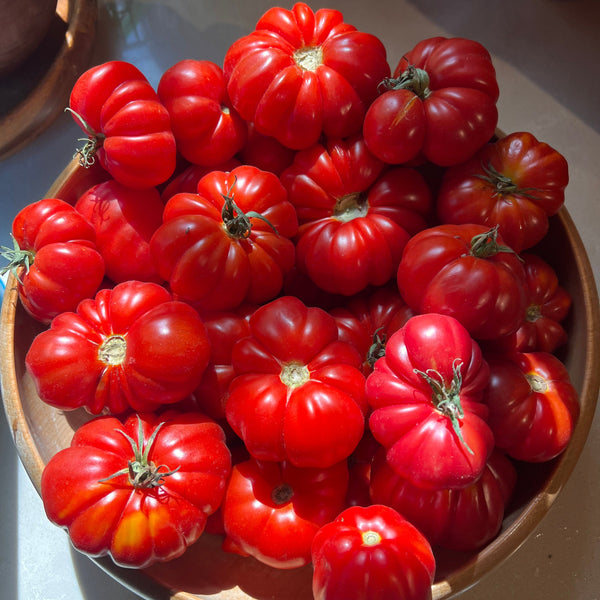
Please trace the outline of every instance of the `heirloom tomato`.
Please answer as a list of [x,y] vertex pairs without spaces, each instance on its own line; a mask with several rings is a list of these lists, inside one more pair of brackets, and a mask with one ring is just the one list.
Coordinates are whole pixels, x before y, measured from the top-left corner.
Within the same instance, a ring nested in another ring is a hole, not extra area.
[[178,413],[171,411],[160,416],[142,413],[128,417],[124,422],[112,416],[97,417],[79,427],[74,434],[71,445],[53,456],[44,469],[41,481],[41,495],[46,513],[51,522],[67,529],[74,547],[85,554],[97,557],[109,555],[116,564],[125,567],[145,568],[159,561],[168,561],[181,555],[203,532],[208,516],[214,513],[220,505],[231,468],[231,459],[222,428],[201,413]]
[[30,315],[40,322],[47,323],[62,312],[75,310],[81,300],[94,296],[101,284],[105,274],[105,263],[96,245],[96,236],[93,226],[67,202],[57,198],[46,198],[25,206],[14,218],[12,225],[13,248],[2,248],[2,256],[9,260],[9,264],[3,268],[3,272],[12,271],[17,278],[19,297],[23,306]]
[[153,411],[162,405],[180,401],[196,388],[209,361],[210,347],[204,324],[196,311],[185,303],[172,300],[171,294],[162,286],[149,282],[128,281],[98,292],[94,298],[82,301],[75,312],[62,313],[53,319],[49,328],[35,337],[26,355],[26,366],[41,399],[53,406],[66,411],[84,406],[92,415],[105,411],[115,414],[128,410]]
[[515,459],[528,462],[545,462],[559,455],[568,445],[579,415],[579,398],[564,364],[554,355],[544,352],[528,352],[486,356],[491,372],[490,380],[484,399],[489,409],[489,422],[496,440],[496,446]]
[[296,246],[296,263],[300,271],[305,273],[321,288],[329,292],[350,296],[363,290],[369,285],[383,285],[394,277],[405,245],[412,234],[426,227],[426,218],[431,207],[431,194],[423,176],[415,170],[401,167],[383,172],[384,164],[370,153],[361,136],[342,139],[329,139],[325,145],[317,144],[298,152],[292,165],[281,174],[281,181],[288,191],[289,200],[295,206],[300,224]]
[[416,313],[435,312],[450,315],[459,320],[476,339],[492,339],[514,333],[524,321],[527,304],[525,274],[521,259],[504,242],[495,229],[476,224],[446,225],[428,228],[414,235],[406,245],[397,273],[397,281],[400,293],[406,302]]
[[365,507],[351,507],[346,509],[333,521],[325,525],[317,532],[312,545],[312,559],[314,567],[312,588],[315,600],[337,600],[341,598],[352,600],[430,600],[436,565],[431,546],[421,532],[411,523],[390,507],[375,504]]
[[91,187],[80,196],[75,205],[75,209],[93,225],[96,235],[96,243],[105,263],[107,277],[117,284],[128,280],[151,281],[162,284],[163,279],[158,275],[150,253],[150,239],[157,228],[161,225],[164,205],[157,189],[152,187],[139,190],[129,188],[112,179]]
[[233,344],[232,363],[236,375],[231,383],[225,407],[227,420],[232,428],[244,441],[251,455],[261,460],[285,460],[299,467],[327,467],[348,457],[361,439],[365,426],[366,399],[364,390],[365,379],[361,369],[361,359],[354,347],[339,340],[335,319],[322,309],[307,306],[295,297],[284,296],[263,305],[249,319],[250,335]]
[[373,503],[384,504],[395,509],[417,527],[427,538],[432,545],[459,551],[473,551],[481,548],[492,540],[500,530],[507,504],[511,498],[517,481],[517,472],[510,459],[496,449],[490,456],[481,476],[466,488],[430,490],[418,487],[396,473],[387,462],[384,453],[378,453],[372,465],[370,480],[370,496]]
[[386,458],[393,469],[416,486],[433,489],[466,487],[479,478],[494,446],[493,434],[486,422],[487,407],[482,401],[484,392],[489,380],[489,370],[478,345],[460,323],[450,316],[428,313],[410,318],[403,327],[391,335],[387,343],[385,355],[377,360],[372,373],[368,375],[366,385],[367,398],[372,410],[369,420],[369,427],[375,438],[387,449]]
[[133,65],[124,61],[110,61],[90,68],[79,77],[72,89],[68,106],[74,119],[88,136],[87,144],[79,152],[81,165],[88,166],[93,163],[96,157],[113,178],[126,186],[138,189],[155,186],[164,182],[173,174],[176,163],[176,142],[171,129],[169,113],[160,101],[157,94],[141,71]]
[[264,170],[272,172],[279,175],[288,167],[293,163],[296,151],[285,146],[273,137],[264,135],[258,132],[253,123],[247,123],[248,130],[248,134],[246,142],[243,147],[237,155],[243,164],[252,165]]
[[432,37],[421,41],[399,61],[392,78],[381,81],[382,93],[370,106],[365,117],[363,132],[367,144],[374,154],[389,162],[398,163],[420,158],[441,166],[448,166],[460,163],[468,159],[494,136],[498,118],[497,103],[499,92],[495,70],[489,52],[477,41],[461,38]]
[[348,482],[348,468],[345,461],[323,468],[296,467],[288,462],[264,461],[251,459],[234,465],[222,505],[223,524],[227,537],[225,547],[233,548],[236,552],[252,556],[263,563],[279,569],[292,569],[308,564],[311,559],[311,543],[319,528],[332,520],[343,510]]
[[176,63],[163,73],[157,89],[158,96],[168,111],[171,119],[171,126],[178,150],[185,159],[194,164],[208,166],[215,166],[232,158],[243,146],[247,137],[247,125],[232,107],[227,94],[226,83],[221,67],[213,62],[206,60],[185,59]]
[[344,137],[360,132],[366,109],[376,96],[378,83],[391,73],[383,43],[374,35],[358,31],[355,27],[344,22],[342,12],[324,7],[314,12],[305,3],[297,2],[291,10],[280,7],[273,7],[266,11],[257,23],[254,31],[234,42],[227,51],[224,60],[224,73],[228,81],[227,88],[232,104],[245,120],[254,123],[258,132],[275,138],[284,145],[293,149],[305,148],[317,142],[322,135]]
[[477,223],[492,227],[497,225],[499,233],[507,245],[518,253],[532,247],[543,239],[548,231],[548,218],[558,212],[564,202],[564,192],[569,180],[567,161],[560,153],[546,143],[538,141],[530,132],[516,132],[487,145],[468,161],[450,168],[444,174],[437,200],[437,214],[442,223]]
[[272,173],[250,166],[242,165],[228,172],[212,171],[199,181],[196,194],[181,193],[171,197],[164,208],[162,225],[158,228],[150,242],[151,251],[159,274],[168,281],[174,296],[206,310],[229,310],[243,303],[259,304],[273,299],[281,290],[285,273],[294,266],[295,248],[291,239],[297,232],[296,214],[278,177]]

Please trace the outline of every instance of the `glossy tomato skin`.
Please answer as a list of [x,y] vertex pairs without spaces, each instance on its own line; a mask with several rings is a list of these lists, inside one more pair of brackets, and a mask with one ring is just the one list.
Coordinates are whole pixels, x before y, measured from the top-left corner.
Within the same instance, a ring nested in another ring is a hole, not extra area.
[[[96,245],[96,236],[93,226],[69,204],[58,198],[45,198],[26,206],[17,213],[12,224],[12,235],[21,253],[20,257],[14,256],[14,269],[19,276],[18,287],[20,301],[28,313],[39,322],[48,323],[58,314],[75,309],[81,300],[94,296],[101,284],[105,274],[105,263]],[[27,257],[28,264],[22,262],[23,252]]]
[[478,345],[456,319],[445,315],[428,313],[414,316],[388,339],[384,357],[378,359],[366,383],[367,398],[372,410],[369,419],[369,427],[374,436],[387,450],[386,458],[394,470],[417,486],[430,489],[466,487],[480,477],[495,443],[492,432],[486,421],[488,408],[481,400],[489,379],[489,369]]
[[232,107],[227,94],[226,83],[221,67],[212,61],[189,59],[185,59],[176,63],[164,72],[158,85],[157,92],[160,99],[168,111],[171,119],[171,125],[177,144],[178,150],[184,158],[194,164],[208,166],[214,166],[231,159],[243,146],[247,138],[247,127],[245,122]]
[[279,569],[292,569],[308,564],[311,559],[311,543],[319,528],[332,520],[343,510],[348,481],[348,469],[345,460],[326,468],[301,468],[293,466],[288,462],[262,461],[251,458],[234,466],[222,505],[223,522],[228,541],[237,547],[237,551],[249,555],[266,564]]
[[527,305],[526,285],[524,268],[518,256],[510,248],[506,247],[501,237],[483,225],[471,224],[451,225],[447,224],[432,227],[415,234],[407,244],[397,271],[397,281],[401,296],[416,313],[435,312],[449,315],[458,319],[475,339],[493,339],[514,333],[523,322]]
[[150,239],[162,222],[162,216],[164,205],[156,187],[137,190],[126,187],[112,178],[89,189],[80,196],[74,208],[94,226],[97,245],[105,263],[107,277],[117,284],[128,280],[149,281],[160,283],[165,282],[156,271],[150,251]]
[[[93,557],[110,556],[116,564],[125,567],[145,568],[159,561],[168,561],[181,555],[203,532],[208,516],[214,513],[220,505],[231,468],[231,459],[221,427],[200,413],[182,413],[171,412],[160,415],[140,413],[123,421],[111,416],[96,417],[77,429],[70,445],[53,456],[44,469],[41,482],[41,494],[47,516],[55,524],[67,529],[73,545],[80,551]],[[129,462],[135,460],[132,445],[126,436],[138,443],[141,433],[142,447],[149,447],[148,460],[158,467],[162,476],[157,485],[149,487],[134,484],[127,473]],[[149,439],[158,428],[155,439]]]
[[105,411],[116,414],[129,410],[148,411],[183,399],[195,389],[209,360],[210,346],[203,322],[195,310],[186,304],[172,300],[171,294],[162,286],[149,282],[128,281],[109,289],[100,290],[93,299],[86,299],[80,303],[76,312],[63,313],[53,319],[49,329],[39,334],[33,341],[26,356],[26,367],[34,382],[40,398],[52,406],[66,410],[84,407],[93,415]]
[[548,461],[562,453],[569,443],[580,412],[578,394],[571,381],[565,365],[554,355],[544,352],[521,352],[498,355],[486,355],[491,373],[490,382],[485,394],[485,401],[489,408],[489,423],[494,433],[497,447],[503,450],[510,456],[518,460],[535,463]]
[[250,454],[258,459],[275,461],[286,460],[299,467],[325,468],[347,458],[361,439],[365,425],[366,402],[364,388],[365,382],[359,354],[352,346],[339,340],[334,318],[321,309],[307,306],[297,298],[284,296],[270,302],[256,310],[250,318],[250,335],[236,343],[232,350],[232,363],[236,376],[231,383],[225,407],[227,420],[233,429],[244,441]]
[[[447,38],[439,36],[422,40],[402,57],[394,71],[392,79],[383,82],[389,90],[409,90],[422,105],[421,124],[417,119],[420,114],[413,105],[415,100],[405,97],[397,110],[395,129],[404,134],[410,133],[409,138],[415,149],[414,138],[423,137],[420,151],[415,153],[412,158],[416,158],[420,155],[434,164],[447,167],[467,160],[491,139],[494,134],[498,119],[496,103],[499,95],[496,73],[489,52],[479,42],[463,38]],[[386,111],[376,106],[374,110],[385,115]],[[379,100],[386,106],[390,99]],[[410,159],[402,155],[403,162]],[[401,143],[392,141],[396,147]],[[386,132],[390,138],[393,132]]]
[[345,510],[332,522],[322,527],[313,540],[312,557],[314,567],[313,582],[313,593],[315,600],[335,600],[342,598],[361,600],[427,600],[431,598],[431,590],[436,568],[435,558],[429,543],[418,529],[392,508],[376,504],[366,507],[352,507]]
[[[168,282],[174,295],[205,310],[225,310],[232,309],[243,303],[257,304],[272,300],[282,289],[284,274],[294,266],[295,248],[291,238],[297,233],[297,220],[294,208],[288,200],[286,191],[275,174],[250,166],[242,165],[228,172],[212,171],[199,181],[196,194],[177,193],[168,202],[163,213],[163,222],[150,241],[151,252],[158,271]],[[233,198],[235,205],[234,215],[239,216],[239,211],[249,216],[250,227],[239,228],[239,219],[223,217],[224,197]],[[261,218],[250,213],[258,213]]]
[[166,181],[174,172],[176,161],[176,142],[171,129],[169,113],[160,101],[157,94],[141,71],[130,63],[123,61],[109,61],[89,69],[78,78],[71,92],[69,106],[75,120],[92,140],[94,149],[91,155],[81,156],[84,165],[97,157],[103,167],[117,180],[127,186],[137,189],[156,186]]
[[426,217],[431,207],[431,195],[424,179],[416,170],[399,168],[384,172],[384,164],[370,153],[361,136],[328,141],[325,145],[317,144],[298,153],[291,167],[282,172],[281,181],[288,191],[290,201],[296,208],[300,225],[296,250],[296,263],[299,270],[325,291],[349,296],[360,292],[370,285],[383,285],[394,277],[405,245],[412,234],[426,226]]
[[543,239],[547,233],[549,225],[548,218],[557,213],[564,203],[564,192],[569,180],[568,164],[563,155],[546,143],[539,140],[529,132],[515,132],[485,146],[466,162],[448,169],[443,178],[437,201],[437,214],[442,223],[478,223],[491,227],[498,225],[498,231],[506,243],[517,253],[532,247]]
[[417,487],[396,473],[387,462],[384,453],[378,453],[372,465],[370,481],[370,497],[373,503],[384,504],[395,509],[419,529],[433,546],[459,551],[475,551],[488,544],[498,533],[502,524],[506,507],[513,494],[517,479],[517,472],[511,460],[498,450],[494,450],[490,456],[481,477],[465,488],[432,490]]
[[260,133],[274,137],[284,145],[293,149],[305,148],[317,142],[321,135],[343,137],[360,132],[366,108],[376,96],[378,83],[390,73],[385,47],[377,37],[360,31],[343,21],[343,16],[339,11],[325,8],[313,12],[305,3],[297,2],[291,10],[276,6],[267,10],[259,20],[254,31],[234,42],[227,51],[224,60],[224,72],[228,82],[228,92],[234,107],[246,121],[253,122]]

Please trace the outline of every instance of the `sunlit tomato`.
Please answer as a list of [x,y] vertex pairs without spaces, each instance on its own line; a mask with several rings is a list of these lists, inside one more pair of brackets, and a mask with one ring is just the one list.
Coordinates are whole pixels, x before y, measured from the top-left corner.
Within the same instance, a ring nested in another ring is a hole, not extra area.
[[10,261],[2,271],[12,271],[17,277],[19,298],[23,306],[30,315],[40,322],[47,323],[62,312],[75,310],[80,301],[95,295],[105,275],[105,264],[96,244],[96,234],[93,226],[69,204],[58,198],[45,198],[26,206],[17,213],[12,224],[13,248],[2,248],[2,256]]
[[378,83],[390,74],[385,47],[379,39],[371,34],[360,32],[353,26],[344,22],[342,12],[324,7],[314,12],[305,3],[297,2],[291,10],[280,7],[269,8],[259,20],[254,31],[234,42],[227,51],[224,60],[224,72],[228,82],[228,92],[234,107],[247,122],[254,122],[257,132],[274,137],[286,146],[295,149],[305,148],[317,142],[321,135],[344,137],[360,132],[366,109],[376,96]]
[[177,298],[193,303],[206,310],[229,310],[243,303],[258,304],[271,300],[281,291],[284,274],[294,266],[295,249],[292,237],[297,233],[297,220],[294,208],[288,200],[287,193],[276,174],[243,164],[228,172],[214,170],[199,181],[197,194],[178,193],[168,201],[163,212],[163,223],[155,233],[150,243],[153,259],[159,273],[169,284],[171,290]]
[[203,532],[208,516],[214,513],[221,503],[231,466],[230,454],[219,426],[200,413],[168,413],[161,416],[142,414],[129,417],[124,423],[114,417],[98,417],[77,428],[70,445],[53,456],[44,469],[41,481],[41,493],[46,513],[51,522],[67,529],[72,543],[81,552],[96,557],[108,555],[119,566],[143,568],[159,561],[167,561],[182,555],[188,546],[196,541]]
[[332,520],[343,510],[348,482],[348,470],[345,460],[326,468],[298,468],[288,462],[262,461],[252,458],[234,466],[222,504],[223,523],[229,542],[237,547],[238,553],[247,554],[266,564],[279,569],[292,569],[308,564],[311,559],[311,543],[319,528]]
[[426,227],[426,217],[431,207],[431,196],[424,178],[415,170],[401,167],[383,172],[384,164],[368,151],[361,136],[344,139],[329,139],[325,145],[318,144],[298,152],[293,164],[281,174],[281,181],[288,191],[289,200],[296,208],[300,225],[296,247],[296,263],[299,270],[307,275],[321,288],[328,292],[352,295],[364,290],[368,285],[383,285],[394,277],[405,245],[412,234]]
[[482,401],[484,392],[489,380],[489,369],[476,342],[456,319],[445,315],[429,313],[411,317],[403,327],[389,337],[384,357],[378,359],[366,383],[367,399],[373,411],[369,418],[369,427],[375,438],[387,449],[386,458],[393,470],[416,486],[433,489],[466,487],[479,478],[494,446],[493,434],[486,422],[487,408]]
[[417,313],[435,312],[450,315],[459,320],[476,339],[492,339],[514,333],[523,322],[527,305],[525,274],[520,258],[504,242],[495,229],[475,224],[438,225],[417,233],[407,242],[397,273],[397,281],[400,292],[407,304]]
[[88,141],[85,147],[79,151],[81,165],[88,166],[97,158],[102,166],[120,183],[138,189],[156,186],[166,181],[174,171],[176,163],[176,142],[171,129],[169,113],[160,101],[157,94],[141,71],[130,63],[123,61],[109,61],[89,69],[80,76],[72,88],[69,104],[74,119],[88,136]]
[[345,510],[332,522],[322,527],[313,539],[312,558],[314,568],[312,589],[315,600],[337,600],[341,598],[357,600],[429,600],[436,569],[435,558],[429,543],[417,528],[392,508],[381,505],[371,505],[367,507],[352,507]]
[[299,467],[326,467],[347,458],[361,439],[365,425],[366,404],[361,359],[354,347],[339,340],[335,319],[323,310],[315,307],[308,307],[295,297],[285,295],[262,306],[249,317],[250,335],[234,344],[232,352],[232,362],[236,376],[231,383],[225,407],[227,420],[233,429],[244,441],[251,455],[261,460],[285,460]]
[[370,495],[372,502],[386,505],[395,509],[419,529],[432,545],[459,551],[471,551],[479,549],[491,541],[499,531],[504,517],[506,505],[512,497],[517,479],[517,473],[513,463],[503,454],[496,449],[490,456],[482,474],[477,480],[465,488],[432,490],[417,487],[396,473],[387,462],[384,453],[379,453],[372,464],[370,482]]
[[421,41],[399,61],[392,78],[383,81],[381,87],[384,91],[370,107],[365,118],[363,133],[370,149],[376,155],[395,164],[420,157],[437,165],[446,166],[458,164],[468,159],[493,137],[498,120],[497,101],[499,93],[495,70],[489,52],[477,41],[461,38],[432,37]]
[[489,385],[485,394],[485,401],[489,408],[489,423],[494,433],[497,446],[515,459],[530,462],[545,462],[559,455],[568,445],[580,411],[578,394],[571,381],[565,365],[554,355],[544,352],[532,352],[497,355],[486,355],[491,373]]
[[115,414],[128,410],[151,411],[163,405],[180,401],[195,389],[209,360],[210,344],[202,320],[193,308],[182,302],[173,301],[170,293],[162,286],[149,282],[128,281],[98,292],[94,298],[82,301],[75,312],[62,313],[53,319],[49,328],[35,337],[26,355],[26,366],[41,400],[64,411],[83,407],[95,415],[105,411]]
[[157,188],[148,188],[141,190],[131,189],[112,179],[92,187],[79,197],[75,205],[76,210],[84,216],[94,226],[97,246],[105,262],[107,277],[117,284],[128,280],[151,281],[158,283],[164,282],[157,272],[152,259],[149,245],[151,237],[161,224],[164,206]]
[[213,62],[206,60],[185,59],[176,63],[164,72],[158,84],[157,92],[160,99],[168,111],[171,119],[171,127],[177,143],[177,149],[185,159],[197,165],[214,166],[232,158],[243,146],[247,137],[247,127],[245,122],[232,107],[227,94],[226,83],[221,67]]
[[564,202],[564,192],[569,180],[567,161],[561,154],[549,145],[536,139],[530,132],[516,132],[487,145],[465,163],[449,168],[444,175],[437,202],[438,218],[445,223],[479,223],[489,227],[498,226],[498,230],[505,243],[518,253],[532,247],[543,239],[549,228],[548,218],[557,213]]

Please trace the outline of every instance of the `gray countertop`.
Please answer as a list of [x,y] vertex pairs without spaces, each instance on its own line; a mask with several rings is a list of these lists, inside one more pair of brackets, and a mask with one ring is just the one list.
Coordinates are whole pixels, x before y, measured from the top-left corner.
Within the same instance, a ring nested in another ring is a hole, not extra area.
[[[333,0],[321,6],[340,9],[349,23],[379,36],[386,45],[391,66],[419,40],[436,35],[468,37],[482,42],[492,53],[500,87],[499,126],[506,133],[525,129],[559,150],[569,160],[571,180],[568,187],[566,205],[584,241],[596,279],[600,281],[600,158],[600,3],[595,0],[369,0]],[[461,595],[461,600],[502,600],[508,597],[524,600],[600,600],[600,509],[600,417],[597,413],[584,450],[570,479],[544,520],[517,552],[474,587]],[[41,502],[19,461],[5,420],[0,423],[0,490],[0,570],[1,600],[134,600],[137,596],[109,578],[95,564],[71,550],[66,534],[46,521]],[[117,58],[135,63],[155,85],[163,71],[182,58],[209,59],[221,64],[229,43],[252,30],[257,19],[272,3],[263,1],[153,0],[99,0],[97,29],[91,65]],[[1,245],[9,245],[10,222],[21,207],[41,198],[72,156],[73,141],[80,133],[69,116],[59,117],[36,141],[0,163]]]

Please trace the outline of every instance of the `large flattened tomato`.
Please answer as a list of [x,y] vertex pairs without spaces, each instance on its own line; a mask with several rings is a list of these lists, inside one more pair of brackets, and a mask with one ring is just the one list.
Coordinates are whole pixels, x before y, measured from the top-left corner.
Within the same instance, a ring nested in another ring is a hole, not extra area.
[[345,510],[333,521],[322,527],[313,539],[312,556],[314,568],[312,588],[315,600],[337,600],[341,598],[368,600],[429,600],[436,569],[436,561],[430,544],[417,528],[396,511],[388,506],[374,504],[367,507],[352,507]]
[[296,466],[323,468],[347,458],[355,448],[363,435],[367,405],[364,390],[365,382],[361,367],[362,360],[355,348],[339,340],[335,319],[322,309],[307,306],[294,296],[284,296],[258,308],[249,319],[250,335],[236,343],[232,350],[232,363],[236,376],[231,383],[225,409],[227,420],[236,434],[243,439],[250,454],[258,459],[276,461],[287,460]]
[[367,398],[372,410],[369,420],[369,427],[374,436],[387,450],[386,459],[394,470],[417,486],[430,489],[459,488],[469,485],[479,478],[494,447],[493,433],[486,422],[487,406],[481,401],[489,379],[489,369],[477,344],[462,325],[454,318],[444,315],[429,313],[414,316],[388,339],[385,355],[376,361],[373,372],[367,377],[366,388]]
[[105,262],[96,245],[96,233],[91,223],[66,202],[57,198],[45,198],[26,206],[17,213],[12,224],[13,249],[3,248],[2,256],[10,260],[4,271],[12,270],[17,277],[19,298],[26,311],[39,322],[48,323],[60,313],[75,310],[80,301],[95,295],[105,275]]
[[288,201],[287,192],[275,174],[247,165],[242,165],[230,171],[211,171],[198,182],[197,194],[179,193],[169,199],[163,213],[163,222],[151,239],[150,248],[158,272],[169,284],[171,290],[176,297],[205,310],[231,310],[243,303],[258,304],[271,300],[281,291],[285,274],[295,265],[295,247],[291,238],[297,233],[297,218],[293,205]]
[[237,464],[233,467],[222,504],[223,524],[227,537],[224,547],[234,549],[239,553],[249,555],[266,564],[279,569],[297,568],[310,563],[312,541],[319,528],[332,520],[343,510],[348,482],[348,468],[346,462],[342,461],[326,468],[316,468],[296,467],[288,462],[262,461],[252,458]]
[[201,413],[178,413],[171,411],[160,416],[149,414],[132,415],[123,422],[112,416],[97,417],[77,429],[70,445],[53,456],[44,469],[41,481],[41,493],[46,513],[51,522],[67,529],[74,547],[85,554],[96,557],[109,555],[116,564],[125,567],[145,568],[159,561],[168,561],[181,555],[204,531],[207,519],[220,506],[231,467],[231,458],[222,428]]
[[281,174],[281,181],[288,191],[289,200],[295,206],[300,224],[296,248],[296,262],[298,269],[323,290],[348,296],[361,292],[369,285],[383,285],[394,277],[404,248],[411,235],[426,227],[426,219],[431,207],[431,194],[423,176],[413,169],[399,167],[384,172],[384,164],[370,153],[360,135],[344,139],[331,139],[298,152],[292,165]]
[[313,12],[306,3],[298,2],[290,9],[275,6],[266,11],[257,23],[254,31],[234,42],[227,51],[224,60],[224,72],[228,82],[228,92],[233,106],[247,122],[254,122],[257,132],[274,137],[286,146],[295,149],[305,148],[317,142],[321,135],[344,137],[360,132],[366,108],[377,95],[377,85],[391,73],[384,44],[374,35],[358,31],[355,27],[344,22],[342,12],[325,8]]
[[82,301],[75,312],[62,313],[53,319],[50,328],[35,336],[26,356],[26,364],[41,400],[64,411],[84,407],[92,414],[107,412],[117,414],[127,410],[152,411],[163,405],[180,401],[196,388],[209,361],[210,345],[203,322],[197,312],[189,305],[173,300],[171,294],[162,286],[149,282],[127,281],[109,289],[101,289],[94,298]]
[[467,160],[490,140],[494,134],[498,118],[496,103],[499,95],[496,73],[489,52],[479,42],[463,38],[432,37],[421,41],[399,61],[392,78],[382,82],[383,93],[370,106],[365,119],[363,131],[368,144],[375,154],[394,163],[404,162],[414,159],[423,159],[440,166],[450,166]]
[[520,258],[506,245],[495,229],[476,224],[446,225],[428,228],[414,235],[406,245],[397,273],[397,281],[400,293],[409,306],[417,313],[433,312],[450,315],[458,319],[475,339],[494,339],[514,333],[524,321],[527,304],[525,273]]
[[440,221],[444,223],[478,223],[491,227],[497,225],[499,233],[507,244],[517,253],[532,247],[543,239],[549,228],[548,218],[556,214],[564,202],[564,192],[569,180],[567,160],[554,148],[527,132],[515,132],[485,146],[466,162],[449,168],[444,174],[437,200],[437,210]]
[[208,166],[216,166],[232,158],[245,144],[247,136],[247,125],[232,107],[226,91],[226,81],[220,66],[211,61],[190,59],[185,59],[176,63],[164,72],[160,80],[157,90],[159,98],[169,112],[172,130],[177,143],[177,149],[185,159],[194,164]]
[[518,460],[535,463],[548,461],[562,453],[569,443],[580,412],[579,397],[565,366],[556,356],[545,352],[518,352],[499,355],[486,355],[490,370],[490,380],[484,399],[489,408],[489,423],[494,433],[497,447],[503,450],[510,456]]
[[89,137],[84,149],[78,150],[82,166],[89,166],[97,157],[101,165],[117,180],[127,186],[137,189],[156,186],[164,182],[173,174],[176,164],[176,142],[171,129],[169,113],[160,101],[157,94],[145,76],[137,67],[125,61],[109,61],[89,69],[78,78],[70,94],[69,108],[75,120]]

